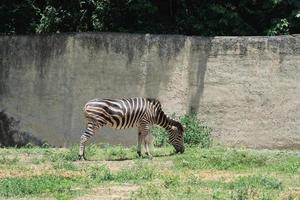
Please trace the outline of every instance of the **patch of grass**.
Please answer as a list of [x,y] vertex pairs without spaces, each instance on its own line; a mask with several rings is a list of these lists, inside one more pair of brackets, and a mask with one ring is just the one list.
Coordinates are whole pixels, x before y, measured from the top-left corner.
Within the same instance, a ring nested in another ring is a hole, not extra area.
[[118,159],[122,159],[120,160],[127,158],[128,156],[128,150],[123,147],[119,145],[117,146],[116,146],[112,148],[111,147],[105,148],[105,151],[107,159],[111,160]]
[[229,188],[231,189],[244,188],[263,188],[269,190],[282,190],[283,188],[282,183],[278,180],[275,178],[268,177],[264,176],[246,176],[244,177],[239,177],[238,180],[234,181],[229,184]]
[[158,200],[162,199],[162,193],[161,189],[156,185],[158,184],[149,184],[144,187],[140,189],[135,193],[132,195],[132,199],[141,199],[154,200]]
[[242,177],[235,181],[229,184],[229,188],[231,189],[231,199],[241,200],[246,199],[274,199],[283,188],[282,183],[278,180],[277,179],[263,176],[264,177],[258,176],[249,176],[247,177]]
[[9,149],[13,149],[19,153],[35,154],[44,154],[46,152],[52,152],[58,149],[54,148],[44,148],[36,146],[29,146],[29,147],[13,148],[7,148]]
[[288,151],[286,152],[282,151],[275,154],[273,153],[269,158],[267,162],[268,166],[269,169],[272,170],[280,171],[286,173],[300,173],[300,153],[298,154],[292,153]]
[[152,180],[155,176],[156,178],[156,172],[153,167],[151,167],[147,165],[138,164],[138,165],[129,168],[125,168],[113,173],[108,169],[106,165],[97,166],[93,166],[89,168],[87,173],[89,178],[94,181],[98,183],[100,183],[106,181],[111,181],[123,183],[128,182],[138,182],[146,180]]
[[55,194],[55,195],[59,194],[70,195],[74,193],[71,189],[77,180],[74,178],[68,178],[56,176],[32,176],[34,177],[25,178],[13,177],[0,179],[0,196],[5,197],[9,197],[29,195],[48,194]]
[[59,161],[52,163],[53,168],[56,169],[62,169],[72,171],[77,171],[79,169],[78,166],[77,167],[74,163],[67,161],[59,160],[61,161]]
[[111,181],[115,178],[111,171],[110,171],[106,165],[102,165],[100,166],[93,166],[88,169],[87,176],[92,180],[98,183],[100,183],[104,181]]
[[[105,144],[91,144],[86,146],[85,153],[87,159],[90,160],[120,160],[131,159],[136,158],[136,148],[134,147],[130,148],[126,148],[120,145],[114,145],[116,146]],[[56,161],[60,159],[68,161],[74,161],[78,160],[79,145],[73,145],[65,151],[64,152],[60,152],[51,155],[51,159],[52,161]]]
[[44,157],[42,158],[32,158],[31,161],[32,164],[37,164],[35,165],[41,164],[46,162],[48,160]]
[[244,151],[238,151],[233,149],[217,148],[211,149],[201,149],[203,150],[196,149],[192,149],[187,151],[192,151],[186,153],[179,157],[176,157],[176,164],[179,168],[184,167],[182,168],[197,169],[217,169],[221,170],[236,169],[244,169],[256,167],[260,167],[266,165],[266,159],[264,155],[258,156],[250,152]]
[[175,187],[179,185],[180,184],[180,180],[179,176],[172,174],[168,174],[161,176],[161,178],[163,182],[164,187],[166,188]]
[[[299,199],[300,182],[299,181],[300,173],[299,169],[300,151],[278,151],[224,148],[219,146],[208,148],[199,148],[199,146],[188,146],[184,154],[178,154],[164,157],[175,150],[169,145],[156,149],[152,154],[156,156],[152,160],[136,158],[136,147],[128,148],[118,146],[90,144],[87,148],[87,158],[94,161],[80,162],[73,162],[77,157],[79,146],[75,145],[67,149],[49,148],[17,148],[0,149],[0,176],[5,177],[0,179],[0,198],[37,197],[54,197],[58,199],[71,199],[76,195],[80,195],[96,187],[105,187],[113,185],[121,188],[128,183],[141,186],[140,190],[133,192],[132,199],[273,199]],[[43,166],[34,166],[43,162],[47,169],[43,171]],[[39,170],[39,176],[34,176],[35,170]],[[125,162],[119,160],[123,159],[133,159]],[[108,159],[113,161],[99,161]]]
[[293,155],[288,155],[288,153],[282,152],[279,157],[276,153],[268,151],[262,151],[246,149],[235,149],[219,147],[214,147],[210,149],[187,148],[186,153],[180,156],[174,157],[175,161],[175,165],[179,168],[196,169],[206,169],[229,170],[240,170],[259,169],[265,171],[277,171],[285,173],[295,173],[300,172],[300,153]]
[[74,145],[68,148],[69,149],[64,149],[60,151],[45,151],[44,154],[48,157],[51,162],[56,162],[60,160],[70,161],[74,161],[78,160],[78,153],[79,149],[78,145]]
[[193,176],[188,178],[185,180],[180,180],[178,176],[174,175],[165,175],[160,177],[159,182],[156,178],[156,186],[154,189],[152,184],[144,186],[136,193],[132,196],[143,199],[144,198],[149,199],[153,198],[166,199],[239,199],[243,200],[250,199],[275,199],[275,198],[283,188],[281,183],[277,179],[264,176],[263,177],[255,176],[242,177],[238,179],[231,182],[215,181],[205,181],[200,179]]
[[152,152],[152,155],[155,157],[165,157],[167,158],[169,156],[173,156],[175,155],[175,151],[174,147],[170,145],[166,145],[166,146],[158,148],[154,148]]
[[123,169],[116,173],[114,180],[118,181],[119,182],[125,182],[129,181],[138,182],[144,180],[150,180],[154,179],[157,175],[157,173],[154,167],[147,165],[139,163],[136,166],[128,168]]
[[16,157],[10,158],[6,156],[2,155],[0,158],[0,164],[5,165],[14,165],[18,163],[19,161],[20,160]]

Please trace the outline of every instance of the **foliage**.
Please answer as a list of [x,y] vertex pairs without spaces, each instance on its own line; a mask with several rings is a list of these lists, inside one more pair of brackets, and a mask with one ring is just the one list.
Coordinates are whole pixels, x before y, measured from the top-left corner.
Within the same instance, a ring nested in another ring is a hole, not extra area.
[[152,128],[151,129],[151,133],[154,137],[154,146],[159,147],[166,146],[168,143],[168,134],[166,130],[160,127],[154,127]]
[[191,145],[195,145],[206,148],[210,147],[212,143],[212,140],[211,135],[212,129],[206,126],[203,126],[201,122],[198,119],[196,114],[192,114],[190,115],[186,115],[181,117],[180,119],[181,123],[185,126],[185,132],[184,139],[185,143]]
[[281,35],[286,34],[290,33],[289,32],[289,23],[287,19],[286,18],[284,19],[276,20],[272,25],[272,27],[267,31],[267,35],[273,36],[276,35],[283,34]]
[[134,32],[143,33],[201,35],[209,36],[220,35],[272,35],[300,33],[300,4],[298,0],[288,0],[290,1],[277,0],[255,1],[251,0],[229,1],[201,1],[175,0],[165,1],[143,0],[90,0],[68,1],[48,0],[44,1],[34,0],[16,1],[18,0],[4,0],[0,6],[0,17],[2,21],[0,25],[0,32],[5,34],[42,33],[86,31]]
[[[202,125],[202,122],[199,121],[196,114],[192,114],[190,115],[185,115],[181,117],[180,116],[180,121],[185,128],[184,139],[185,144],[193,146],[194,145],[201,147],[206,148],[210,147],[212,143],[211,133],[212,129],[206,126]],[[151,133],[152,133],[155,139],[154,140],[154,146],[160,147],[162,146],[166,146],[168,142],[168,134],[166,130],[162,128],[158,127],[155,127],[151,129]]]

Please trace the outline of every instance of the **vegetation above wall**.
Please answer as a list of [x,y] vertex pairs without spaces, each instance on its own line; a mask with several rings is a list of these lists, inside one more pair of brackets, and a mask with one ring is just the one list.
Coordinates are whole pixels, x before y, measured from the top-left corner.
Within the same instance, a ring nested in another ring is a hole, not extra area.
[[0,6],[0,32],[6,34],[50,33],[63,32],[105,31],[112,32],[129,32],[163,34],[177,34],[210,36],[221,35],[270,35],[291,34],[300,33],[300,1],[296,0],[269,0],[263,1],[251,0],[229,1],[220,1],[172,0],[167,1],[153,0],[85,0],[69,1],[47,0],[43,1],[39,0],[27,0],[23,1],[11,0],[4,0]]

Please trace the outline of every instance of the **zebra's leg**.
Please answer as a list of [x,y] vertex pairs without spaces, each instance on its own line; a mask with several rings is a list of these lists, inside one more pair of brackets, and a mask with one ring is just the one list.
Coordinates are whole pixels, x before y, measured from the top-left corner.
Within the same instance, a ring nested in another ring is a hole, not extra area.
[[139,129],[138,134],[138,138],[137,153],[140,158],[142,156],[141,151],[142,137],[142,133]]
[[141,123],[140,122],[139,129],[139,134],[140,132],[139,136],[140,144],[141,142],[144,146],[146,152],[144,153],[151,159],[152,159],[152,155],[150,154],[149,147],[149,137],[148,139],[149,131],[149,126],[147,122]]
[[87,127],[83,135],[81,136],[80,141],[79,158],[79,160],[86,160],[85,155],[85,145],[88,140],[95,134],[95,131],[100,127],[95,124],[97,123],[89,122],[87,123]]
[[144,144],[146,152],[146,154],[149,158],[150,159],[154,158],[153,157],[150,152],[149,147],[152,143],[152,138],[150,133],[149,132],[145,135],[144,140]]

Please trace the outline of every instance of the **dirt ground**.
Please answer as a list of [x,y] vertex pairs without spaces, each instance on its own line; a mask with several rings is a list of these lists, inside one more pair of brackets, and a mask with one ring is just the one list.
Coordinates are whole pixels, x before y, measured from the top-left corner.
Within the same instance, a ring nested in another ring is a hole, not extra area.
[[106,187],[99,187],[94,189],[88,194],[75,198],[77,200],[89,200],[93,199],[106,200],[112,200],[122,199],[122,200],[126,199],[130,199],[131,194],[136,191],[140,188],[138,185],[124,184],[126,185],[117,185]]

